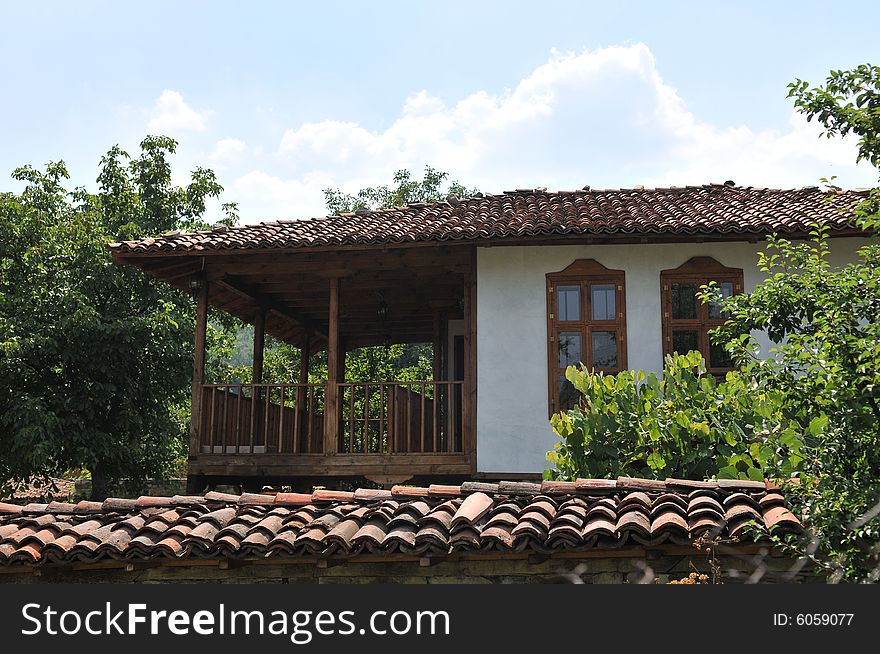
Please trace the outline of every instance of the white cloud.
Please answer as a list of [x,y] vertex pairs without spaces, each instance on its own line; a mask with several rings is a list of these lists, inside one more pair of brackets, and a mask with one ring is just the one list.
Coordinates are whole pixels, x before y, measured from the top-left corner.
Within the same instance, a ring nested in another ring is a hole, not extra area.
[[223,164],[236,161],[247,151],[247,145],[245,141],[234,138],[225,138],[216,142],[213,150],[209,156],[214,165]]
[[365,185],[389,182],[393,170],[405,167],[419,171],[426,163],[447,172],[463,183],[491,193],[518,187],[578,188],[588,184],[597,187],[626,187],[634,185],[687,185],[732,179],[742,185],[791,187],[818,183],[819,178],[836,174],[843,186],[864,186],[876,182],[876,172],[866,166],[856,166],[854,144],[838,139],[818,139],[818,128],[795,113],[784,129],[756,131],[745,125],[718,126],[694,116],[674,87],[661,77],[654,56],[645,44],[632,44],[570,54],[554,53],[512,89],[496,94],[480,90],[449,106],[423,89],[406,100],[397,118],[384,130],[368,130],[354,122],[328,120],[303,124],[284,131],[274,163],[291,175],[286,179],[253,169],[231,187],[254,200],[241,199],[243,214],[248,220],[310,216],[324,212],[322,189],[330,186],[352,191]]
[[162,92],[150,112],[149,127],[150,131],[172,135],[182,130],[205,131],[209,111],[198,111],[189,106],[184,100],[182,95],[176,91],[166,89]]
[[283,218],[306,218],[324,214],[324,198],[322,189],[336,185],[332,178],[317,174],[309,175],[301,179],[282,179],[259,170],[253,170],[235,180],[225,194],[238,202],[243,213],[244,222],[256,222],[273,220]]

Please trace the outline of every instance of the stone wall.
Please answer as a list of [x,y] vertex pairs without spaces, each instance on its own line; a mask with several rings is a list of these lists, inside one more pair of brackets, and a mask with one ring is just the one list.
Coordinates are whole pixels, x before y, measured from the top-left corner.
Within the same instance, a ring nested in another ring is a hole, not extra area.
[[[353,584],[380,583],[402,584],[491,583],[585,583],[595,584],[662,583],[683,578],[695,570],[712,576],[705,554],[688,555],[578,557],[552,558],[541,561],[523,558],[491,558],[487,557],[441,561],[436,563],[425,560],[370,561],[344,562],[334,565],[333,561],[298,560],[263,562],[235,561],[149,562],[114,568],[47,568],[17,572],[0,569],[0,583],[43,583],[47,582],[86,583],[141,583],[196,582],[228,583]],[[724,556],[719,559],[723,583],[742,583],[748,581],[764,583],[812,581],[816,579],[802,571],[792,576],[794,562],[790,559],[760,552],[733,556]]]

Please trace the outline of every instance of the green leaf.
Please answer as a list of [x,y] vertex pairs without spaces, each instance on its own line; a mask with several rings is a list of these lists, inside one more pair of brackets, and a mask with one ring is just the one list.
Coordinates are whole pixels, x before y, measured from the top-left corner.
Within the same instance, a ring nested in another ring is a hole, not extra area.
[[647,458],[647,463],[651,470],[656,472],[660,471],[664,469],[666,465],[666,461],[662,455],[658,452],[654,450]]

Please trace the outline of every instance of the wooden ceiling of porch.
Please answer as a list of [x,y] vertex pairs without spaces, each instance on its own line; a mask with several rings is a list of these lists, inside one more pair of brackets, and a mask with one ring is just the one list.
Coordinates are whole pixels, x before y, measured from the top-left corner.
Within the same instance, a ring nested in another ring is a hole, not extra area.
[[[188,293],[193,277],[207,280],[209,304],[252,324],[261,308],[266,310],[266,333],[300,347],[310,333],[312,352],[326,348],[330,279],[340,278],[340,333],[346,349],[386,343],[429,342],[433,339],[434,311],[442,311],[449,317],[460,317],[465,274],[475,273],[474,249],[466,246],[439,246],[427,248],[389,249],[306,253],[300,252],[283,253],[260,251],[193,256],[167,255],[116,256],[117,261],[134,266]],[[384,301],[388,313],[384,320],[379,318],[379,306]]]

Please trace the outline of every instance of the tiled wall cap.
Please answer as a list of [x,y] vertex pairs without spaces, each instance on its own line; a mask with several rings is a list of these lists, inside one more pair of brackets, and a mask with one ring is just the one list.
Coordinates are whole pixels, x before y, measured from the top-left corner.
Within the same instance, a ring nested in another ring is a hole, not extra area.
[[205,500],[211,502],[216,502],[233,504],[237,504],[239,499],[239,495],[214,491],[209,491],[204,496]]
[[618,477],[617,482],[617,487],[624,490],[632,490],[652,492],[665,492],[667,488],[665,481],[659,480],[640,479],[628,477]]
[[592,494],[596,493],[600,494],[617,491],[617,479],[585,479],[579,478],[575,481],[577,493]]
[[494,494],[498,492],[499,485],[495,483],[491,483],[474,481],[466,481],[461,484],[461,492],[463,496],[478,492],[490,494]]
[[102,502],[102,508],[106,511],[128,511],[135,510],[138,506],[136,499],[118,498],[108,498]]
[[451,552],[515,551],[545,553],[565,549],[620,548],[629,543],[640,547],[669,542],[686,544],[703,532],[731,535],[741,534],[747,523],[770,529],[799,530],[799,521],[784,505],[783,493],[759,489],[754,483],[727,486],[664,482],[643,484],[624,478],[612,480],[578,480],[574,482],[465,482],[460,486],[438,484],[426,487],[398,486],[391,490],[361,489],[352,492],[319,489],[311,493],[207,494],[203,496],[145,497],[137,499],[109,499],[103,503],[0,504],[0,565],[50,565],[94,562],[105,559],[144,560],[157,557],[190,558],[259,558],[273,556],[346,557],[364,554],[415,553],[444,556]]
[[312,494],[312,500],[315,502],[326,502],[349,501],[354,500],[354,492],[343,491],[325,490],[321,489],[319,490],[315,490]]
[[428,488],[429,496],[436,497],[457,497],[461,495],[461,485],[449,485],[431,484]]
[[527,482],[501,481],[498,485],[498,493],[504,495],[527,496],[536,495],[541,493],[541,484],[537,483]]
[[267,495],[259,493],[242,493],[238,499],[238,504],[244,506],[265,506],[274,504],[275,499],[274,495]]
[[394,485],[391,490],[392,496],[395,498],[406,498],[429,497],[430,493],[428,487],[420,487],[400,485]]

